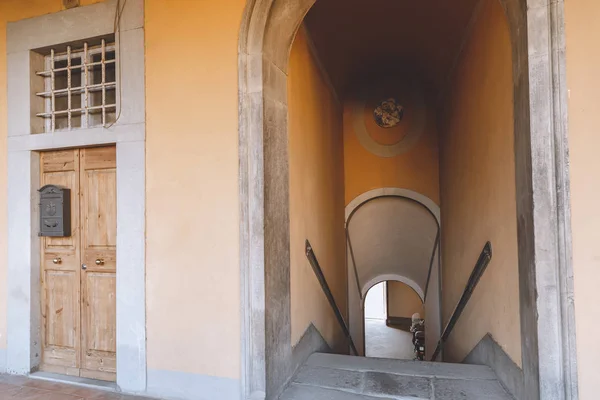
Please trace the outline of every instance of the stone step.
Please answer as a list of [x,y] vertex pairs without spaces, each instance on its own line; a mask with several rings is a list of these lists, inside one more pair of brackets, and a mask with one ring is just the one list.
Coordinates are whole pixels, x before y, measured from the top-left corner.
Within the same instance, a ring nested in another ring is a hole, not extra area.
[[374,397],[343,391],[324,388],[300,385],[292,383],[284,392],[280,397],[279,400],[392,400],[394,399],[378,396],[380,397]]
[[458,364],[418,362],[333,355],[327,354],[314,354],[299,370],[279,400],[365,400],[385,399],[390,400],[418,399],[429,400],[513,400],[500,384],[489,367]]
[[493,371],[487,366],[463,364],[457,364],[433,362],[427,362],[404,360],[356,357],[332,354],[318,353],[311,355],[305,364],[306,366],[323,367],[343,370],[360,371],[383,372],[392,374],[416,376],[434,377],[450,379],[467,379],[496,380],[497,378]]

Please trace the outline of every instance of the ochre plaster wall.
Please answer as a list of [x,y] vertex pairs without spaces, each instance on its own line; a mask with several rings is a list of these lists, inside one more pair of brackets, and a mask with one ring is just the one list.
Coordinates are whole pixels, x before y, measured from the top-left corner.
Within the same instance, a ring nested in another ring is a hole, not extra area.
[[420,313],[421,318],[425,318],[425,313],[422,301],[416,292],[407,285],[401,282],[393,281],[387,281],[387,293],[388,317],[399,317],[410,318],[415,313]]
[[[238,144],[237,45],[244,0],[228,0],[224,2],[194,2],[182,0],[146,0],[147,138],[147,330],[148,368],[238,378],[240,374],[240,316],[238,242]],[[2,0],[0,4],[0,154],[6,154],[7,119],[6,76],[6,23],[61,10],[61,0]],[[0,349],[6,348],[6,230],[0,232]],[[0,187],[6,187],[6,156],[0,158]],[[0,193],[0,209],[6,210],[6,191]],[[6,212],[1,212],[0,226],[6,226]],[[98,0],[81,0],[82,5],[93,4]]]
[[238,132],[237,54],[238,36],[245,0],[211,1],[162,0],[146,0],[147,162],[147,345],[149,369],[171,370],[239,379],[240,373],[240,287],[239,275]]
[[345,257],[343,153],[342,132],[342,110],[328,86],[310,50],[305,30],[300,28],[291,51],[288,77],[290,206],[290,229],[292,345],[297,343],[312,322],[331,346],[335,347],[343,343],[342,332],[305,255],[305,240],[309,239],[341,311],[347,308]]
[[571,196],[574,276],[575,280],[575,299],[579,381],[579,398],[584,400],[597,398],[600,390],[600,375],[597,364],[600,357],[600,315],[598,283],[600,282],[600,247],[598,246],[600,221],[600,211],[598,197],[600,193],[600,159],[597,152],[600,147],[600,136],[597,131],[600,124],[600,79],[597,74],[600,69],[600,55],[597,38],[600,34],[600,26],[597,22],[600,14],[600,2],[593,0],[577,0],[565,2],[566,24],[568,102],[571,179]]
[[494,338],[517,364],[521,364],[521,347],[520,332],[514,153],[512,56],[508,24],[498,0],[485,0],[472,32],[467,39],[442,107],[441,130],[441,190],[443,298],[443,321],[447,322],[463,291],[484,244],[489,240],[493,246],[493,258],[445,347],[447,361],[460,362],[487,333],[491,333]]
[[[7,188],[7,117],[7,87],[6,32],[6,23],[60,11],[62,7],[62,0],[1,0],[0,5],[0,187]],[[6,324],[7,306],[7,237],[8,233],[6,229],[0,229],[0,349],[6,349],[6,336],[7,328]],[[0,227],[7,227],[7,197],[6,190],[2,190],[0,196]],[[97,3],[102,0],[81,0],[81,5],[87,5]]]
[[[244,0],[229,0],[225,2],[193,2],[182,0],[146,0],[147,136],[147,333],[148,368],[235,378],[239,378],[240,364],[239,264],[238,260],[237,49],[238,33],[244,5]],[[61,10],[61,0],[5,0],[0,2],[0,154],[6,154],[7,119],[6,78],[6,23]],[[6,348],[6,230],[0,232],[0,349]],[[0,187],[6,187],[6,157],[0,157]],[[6,209],[6,193],[0,194],[0,209]],[[1,212],[0,226],[6,226],[6,212]],[[99,1],[81,0],[83,6]]]
[[[384,82],[370,85],[370,89],[365,89],[359,86],[344,100],[344,146],[345,180],[345,199],[346,205],[361,194],[374,189],[385,187],[392,187],[412,190],[428,197],[439,205],[439,162],[438,137],[435,122],[435,113],[427,106],[425,112],[426,123],[419,140],[405,153],[392,157],[381,157],[367,150],[359,141],[354,124],[354,115],[356,102],[366,101],[366,109],[364,115],[367,131],[374,141],[380,144],[389,145],[399,140],[406,131],[402,129],[399,134],[391,133],[386,129],[380,127],[373,121],[372,112],[378,101],[385,99],[375,93],[380,93],[386,96],[394,95],[396,83],[393,78]],[[413,104],[403,104],[406,108],[406,114],[414,112],[412,108]]]

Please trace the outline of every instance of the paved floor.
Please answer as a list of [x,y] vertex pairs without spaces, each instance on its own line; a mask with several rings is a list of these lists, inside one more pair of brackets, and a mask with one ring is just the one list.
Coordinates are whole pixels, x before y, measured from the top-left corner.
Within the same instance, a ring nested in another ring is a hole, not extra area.
[[389,358],[407,360],[412,360],[414,356],[411,333],[397,329],[388,327],[383,319],[365,319],[365,337],[366,357]]
[[98,390],[77,386],[17,376],[3,375],[0,374],[0,400],[10,400],[14,399],[25,400],[151,400],[144,397],[122,395],[116,393]]

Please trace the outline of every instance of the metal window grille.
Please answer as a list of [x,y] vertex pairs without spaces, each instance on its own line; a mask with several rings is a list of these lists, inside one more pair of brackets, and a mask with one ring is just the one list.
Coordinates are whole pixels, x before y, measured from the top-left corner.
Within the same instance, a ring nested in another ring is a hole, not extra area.
[[94,45],[84,41],[83,48],[74,49],[68,45],[65,52],[58,52],[51,48],[49,54],[45,58],[45,70],[35,74],[44,78],[44,91],[35,94],[44,99],[44,112],[36,113],[37,117],[44,119],[45,132],[51,132],[109,125],[115,121],[117,106],[117,84],[116,80],[117,72],[115,44],[103,39]]

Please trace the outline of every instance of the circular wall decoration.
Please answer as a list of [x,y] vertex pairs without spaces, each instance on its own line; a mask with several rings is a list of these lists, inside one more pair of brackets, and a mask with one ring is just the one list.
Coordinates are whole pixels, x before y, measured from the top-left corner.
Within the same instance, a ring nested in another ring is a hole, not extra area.
[[426,107],[425,100],[422,90],[416,82],[393,82],[387,81],[382,84],[370,87],[362,91],[359,101],[355,102],[352,111],[353,126],[357,137],[362,146],[370,152],[381,157],[394,157],[410,150],[418,141],[426,126]]
[[383,128],[391,128],[399,124],[403,118],[404,114],[404,107],[399,104],[395,98],[389,98],[380,102],[373,112],[373,116],[377,124],[378,125]]

